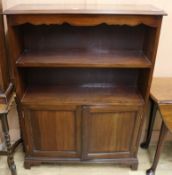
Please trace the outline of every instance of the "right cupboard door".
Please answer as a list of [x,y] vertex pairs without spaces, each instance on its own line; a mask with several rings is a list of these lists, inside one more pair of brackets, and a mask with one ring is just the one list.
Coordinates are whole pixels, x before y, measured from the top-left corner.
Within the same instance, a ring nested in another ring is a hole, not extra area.
[[119,106],[85,106],[83,112],[83,135],[82,158],[83,160],[100,159],[111,159],[122,158],[120,157],[126,158],[133,157],[135,152],[137,148],[137,144],[139,129],[141,124],[142,112],[141,108],[128,106],[123,107]]

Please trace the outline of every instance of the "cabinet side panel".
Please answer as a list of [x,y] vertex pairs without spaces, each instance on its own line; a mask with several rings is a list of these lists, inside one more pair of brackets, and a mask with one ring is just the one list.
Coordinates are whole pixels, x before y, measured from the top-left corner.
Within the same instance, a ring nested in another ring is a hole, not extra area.
[[20,55],[23,51],[23,46],[22,35],[21,31],[19,31],[17,27],[13,27],[9,25],[9,16],[7,16],[8,28],[8,36],[9,54],[9,59],[10,63],[12,66],[12,81],[14,81],[15,86],[17,95],[19,99],[21,98],[25,90],[25,85],[23,81],[23,75],[19,71],[16,66],[16,61],[19,57]]
[[160,24],[156,27],[149,27],[146,32],[144,41],[143,50],[148,59],[152,62],[152,66],[150,70],[146,70],[141,74],[138,82],[140,90],[144,97],[147,103],[147,101],[149,96],[152,79],[155,63],[157,52],[159,41],[160,33],[161,29],[162,17],[160,17],[158,23]]

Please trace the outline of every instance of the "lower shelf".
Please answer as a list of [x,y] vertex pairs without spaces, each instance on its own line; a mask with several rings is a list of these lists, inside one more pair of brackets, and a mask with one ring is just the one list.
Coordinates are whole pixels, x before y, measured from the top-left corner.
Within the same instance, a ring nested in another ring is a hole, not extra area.
[[118,105],[122,104],[129,105],[143,105],[144,101],[139,91],[133,87],[127,87],[103,86],[86,86],[82,85],[84,86],[57,86],[39,87],[41,86],[33,87],[28,87],[21,101],[23,105],[28,105],[26,106],[33,105],[71,105],[69,104],[76,105]]

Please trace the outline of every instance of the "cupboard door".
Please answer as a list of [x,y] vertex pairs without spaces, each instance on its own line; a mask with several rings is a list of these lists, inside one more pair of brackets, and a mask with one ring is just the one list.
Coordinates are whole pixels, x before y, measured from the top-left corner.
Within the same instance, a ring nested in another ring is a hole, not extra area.
[[141,120],[141,111],[139,108],[135,107],[99,106],[92,106],[90,107],[84,107],[83,116],[83,146],[83,150],[82,159],[96,159],[100,158],[104,159],[111,158],[121,158],[121,157],[125,158],[132,157],[136,149],[137,141]]
[[59,107],[59,109],[46,110],[42,108],[38,109],[24,109],[24,115],[26,128],[27,142],[27,154],[34,156],[40,156],[62,158],[80,158],[80,122],[81,115],[80,114],[80,108],[75,108],[69,106],[65,107],[67,108]]

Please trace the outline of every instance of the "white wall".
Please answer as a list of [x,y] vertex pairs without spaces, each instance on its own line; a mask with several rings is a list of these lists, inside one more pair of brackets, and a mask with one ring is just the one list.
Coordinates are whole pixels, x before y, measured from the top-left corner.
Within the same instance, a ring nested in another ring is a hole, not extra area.
[[32,0],[3,0],[3,2],[4,8],[8,8],[16,4],[27,3],[37,4],[40,3],[59,3],[63,4],[74,3],[80,3],[78,4],[85,3],[95,3],[108,4],[106,3],[113,4],[121,3],[130,4],[151,4],[163,9],[168,13],[168,17],[164,17],[163,25],[162,30],[159,47],[157,58],[157,62],[156,63],[154,76],[165,76],[172,77],[172,58],[171,54],[172,48],[172,30],[171,32],[172,26],[172,0],[143,0],[94,0],[36,0],[38,1]]

